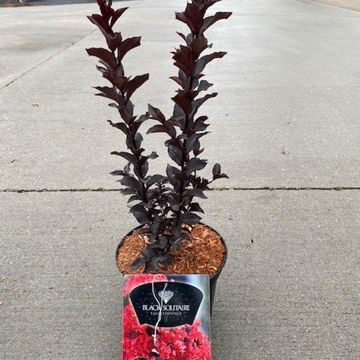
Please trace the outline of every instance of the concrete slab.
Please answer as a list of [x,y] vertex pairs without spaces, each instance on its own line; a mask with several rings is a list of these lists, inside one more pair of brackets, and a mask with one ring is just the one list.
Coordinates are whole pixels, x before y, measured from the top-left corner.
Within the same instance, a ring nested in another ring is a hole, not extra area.
[[[0,68],[0,88],[5,86],[47,60],[69,47],[81,38],[89,34],[92,30],[85,21],[83,11],[74,14],[69,7],[59,7],[56,12],[47,7],[27,7],[25,8],[11,8],[1,9],[0,18],[0,30],[2,34],[0,41],[0,61],[2,65]],[[51,19],[49,22],[49,15]]]
[[360,4],[358,0],[316,0],[323,3],[335,6],[337,6],[354,10],[360,11]]
[[[31,6],[11,8],[1,8],[0,17],[0,31],[2,35],[0,39],[0,89],[31,71],[73,45],[81,39],[92,33],[94,29],[85,17],[89,14],[89,9],[94,8],[94,4],[73,4],[53,7],[45,6]],[[124,1],[124,6],[130,5],[135,5],[138,1]]]
[[[360,355],[359,336],[359,269],[360,249],[358,235],[360,231],[360,191],[287,191],[283,192],[273,191],[218,191],[211,193],[208,202],[204,204],[207,211],[205,221],[221,232],[228,243],[230,256],[219,282],[212,324],[214,360],[243,359],[358,359]],[[68,192],[64,193],[50,193],[0,194],[1,239],[0,244],[1,276],[0,285],[0,346],[2,359],[120,359],[120,330],[121,278],[114,265],[114,253],[118,241],[134,224],[130,216],[125,213],[124,199],[116,192]]]
[[[218,182],[218,187],[355,187],[360,185],[360,130],[358,118],[360,100],[359,65],[360,13],[307,1],[228,1],[218,4],[216,10],[229,9],[235,11],[232,19],[219,25],[210,35],[219,50],[225,49],[229,52],[222,65],[213,63],[209,79],[215,83],[220,95],[203,109],[212,115],[211,134],[203,141],[207,147],[206,156],[213,162],[220,162],[231,177],[230,181]],[[85,47],[101,45],[101,34],[92,33],[20,78],[9,86],[0,90],[0,189],[79,188],[116,188],[117,184],[107,174],[120,166],[120,160],[108,154],[123,147],[123,140],[120,133],[108,127],[104,120],[117,118],[106,105],[106,101],[94,97],[90,86],[101,84],[93,62],[84,52]],[[145,111],[148,101],[170,113],[171,101],[175,86],[166,78],[175,73],[168,54],[178,42],[175,30],[183,27],[175,22],[173,14],[178,7],[176,1],[137,1],[123,18],[122,29],[126,35],[143,34],[143,47],[132,53],[126,62],[129,74],[151,73],[151,81],[137,93],[135,99],[139,114]],[[83,17],[95,10],[95,4],[84,4],[39,8],[41,16],[33,16],[33,8],[2,9],[3,44],[13,45],[12,36],[20,36],[30,28],[40,28],[39,39],[50,38],[42,27],[47,25],[57,33],[64,31],[64,37],[56,37],[56,52],[94,29]],[[163,154],[162,137],[152,136],[146,141],[147,148]],[[163,171],[168,158],[163,158],[154,163],[153,171]],[[13,48],[16,56],[21,54],[23,46],[19,44]],[[23,23],[13,24],[16,13]],[[45,43],[41,46],[47,51],[52,47]]]

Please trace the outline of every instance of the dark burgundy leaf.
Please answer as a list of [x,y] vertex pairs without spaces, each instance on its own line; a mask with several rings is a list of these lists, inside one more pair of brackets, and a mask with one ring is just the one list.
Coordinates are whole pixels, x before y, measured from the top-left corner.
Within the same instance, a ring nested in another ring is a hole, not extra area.
[[126,106],[120,106],[119,108],[119,112],[123,120],[130,126],[133,122],[134,118],[131,113],[130,114]]
[[191,76],[191,72],[190,71],[186,66],[186,65],[183,64],[178,62],[174,62],[174,65],[177,67],[187,75],[185,76]]
[[119,109],[119,104],[113,103],[109,103],[108,106],[111,107],[118,109]]
[[157,108],[153,107],[152,105],[148,104],[148,114],[150,119],[152,119],[160,121],[161,123],[165,122],[166,119],[162,112]]
[[[169,244],[169,239],[167,235],[160,235],[157,244],[159,249],[164,250]],[[160,262],[160,258],[166,260],[166,257],[160,256],[158,258],[158,262]]]
[[208,94],[201,98],[195,100],[192,105],[192,116],[194,116],[198,110],[201,105],[209,99],[212,98],[216,97],[219,94],[217,93],[211,93],[213,94]]
[[[170,263],[172,259],[171,254],[167,254],[165,255],[159,256],[158,259],[158,263],[162,265],[166,265]],[[167,246],[167,243],[166,244]]]
[[101,72],[103,77],[109,81],[112,85],[116,85],[113,78],[112,73],[105,68],[102,67],[97,65],[96,68]]
[[139,256],[130,266],[131,269],[135,270],[139,267],[145,264],[146,262],[146,258],[142,257],[144,256]]
[[161,219],[157,218],[156,219],[152,225],[150,227],[151,231],[153,234],[157,234],[159,232],[161,223]]
[[126,196],[127,195],[131,195],[136,194],[136,191],[130,188],[125,188],[127,189],[120,189],[121,194]]
[[182,172],[177,168],[170,165],[167,165],[166,172],[166,173],[169,179],[170,178],[174,178],[179,174]]
[[193,188],[195,189],[189,189],[185,190],[184,195],[185,196],[194,197],[198,197],[204,199],[206,199],[207,198],[203,192],[203,191],[197,188]]
[[[158,261],[158,256],[154,254],[148,261],[145,266],[144,273],[152,273],[156,271],[156,269],[158,269],[160,265]],[[155,355],[155,353],[150,353],[153,355]]]
[[215,59],[218,59],[223,57],[228,53],[224,52],[214,52],[214,53],[207,55],[205,55],[199,59],[196,63],[195,74],[198,75],[202,72],[208,63]]
[[184,238],[180,238],[176,240],[174,240],[172,241],[171,250],[173,252],[175,252],[179,250],[181,243],[182,245],[183,239]]
[[156,152],[152,152],[148,157],[150,159],[155,159],[159,157],[157,153]]
[[209,119],[208,118],[207,116],[202,116],[198,118],[197,118],[194,123],[193,130],[199,132],[197,131],[202,131],[206,130],[206,128],[210,125],[206,124],[205,125],[205,121]]
[[221,174],[221,165],[217,163],[214,166],[212,171],[213,175],[213,176],[217,176]]
[[138,180],[131,176],[124,176],[120,181],[121,184],[130,188],[137,191],[142,191],[143,187],[142,188],[142,183],[138,181]]
[[190,46],[192,50],[194,57],[197,59],[202,52],[208,47],[208,41],[204,36],[200,36],[193,41]]
[[126,104],[126,108],[130,115],[133,116],[134,109],[134,105],[133,104],[129,99]]
[[136,175],[143,178],[147,175],[149,167],[149,165],[148,161],[146,161],[141,165],[140,170],[140,172],[135,171]]
[[115,101],[119,104],[123,104],[123,100],[121,96],[118,93],[115,88],[106,86],[102,87],[98,86],[99,87],[95,87],[95,89],[99,90],[101,93],[94,95],[105,97]]
[[174,202],[170,202],[170,206],[171,210],[173,210],[175,212],[179,212],[181,209],[181,204]]
[[182,213],[181,218],[180,216],[182,222],[189,225],[194,225],[200,222],[201,221],[201,217],[196,214],[189,212],[187,212],[183,214]]
[[132,130],[128,133],[130,133],[132,137],[135,137],[138,132],[139,129],[141,125],[142,124],[138,122],[138,119],[136,119],[136,116],[133,117],[134,119],[129,127]]
[[208,184],[209,186],[209,180],[208,180],[205,178],[200,177],[196,176],[198,177],[192,177],[191,180],[191,184],[192,184],[194,188],[202,190],[202,191],[209,190]]
[[113,53],[118,48],[122,41],[122,37],[120,33],[110,33],[106,35],[106,40],[109,48]]
[[129,174],[131,166],[131,164],[129,161],[124,167],[124,172],[127,174]]
[[126,7],[124,8],[120,8],[116,10],[115,11],[111,19],[110,26],[110,27],[114,27],[113,26],[116,22],[128,8]]
[[184,128],[186,120],[186,116],[184,111],[176,104],[175,103],[174,110],[172,120],[173,120],[175,124],[174,125],[181,128],[182,129]]
[[205,91],[209,89],[209,88],[213,86],[213,84],[208,82],[207,80],[201,80],[198,87],[198,91]]
[[228,175],[227,175],[223,173],[220,173],[222,174],[213,177],[213,180],[216,180],[222,178],[227,178],[228,179],[229,178]]
[[149,247],[146,247],[143,251],[142,253],[145,257],[149,259],[150,258],[156,254],[154,250]]
[[127,100],[131,97],[133,93],[149,79],[149,74],[144,74],[135,77],[126,84],[127,92]]
[[214,166],[212,171],[213,175],[213,180],[219,179],[222,178],[228,178],[227,174],[221,173],[221,165],[217,163]]
[[151,187],[153,185],[157,183],[160,183],[164,181],[165,179],[166,181],[166,177],[165,177],[161,175],[158,174],[151,176],[146,183],[147,187]]
[[195,59],[192,52],[191,48],[190,48],[186,46],[180,45],[180,48],[176,50],[173,54],[173,58],[175,61],[175,65],[185,72],[188,76],[192,74],[194,72],[195,66]]
[[188,154],[192,151],[193,151],[195,145],[198,139],[197,134],[193,134],[190,138],[186,139],[185,146],[186,153]]
[[125,123],[121,122],[117,123],[114,123],[110,120],[107,121],[111,124],[111,126],[121,130],[125,135],[128,135],[128,128]]
[[170,79],[174,80],[176,83],[184,88],[183,84],[179,77],[175,76],[171,76],[173,77],[170,77]]
[[151,127],[147,130],[147,134],[154,133],[158,133],[162,132],[166,133],[167,131],[167,129],[162,125],[155,125]]
[[114,56],[111,51],[108,50],[103,48],[90,48],[86,50],[89,56],[93,56],[98,58],[100,59],[111,68],[114,69],[118,68],[117,67],[116,60]]
[[177,163],[179,165],[181,165],[183,156],[182,151],[177,147],[173,145],[169,145],[168,148],[168,153],[171,159]]
[[203,25],[200,31],[200,33],[202,33],[204,32],[211,26],[219,20],[227,19],[233,14],[230,12],[216,12],[215,15],[211,16],[205,18],[204,21]]
[[130,78],[126,77],[127,76],[122,75],[118,72],[113,72],[112,75],[113,80],[116,86],[121,93],[124,98],[125,98],[124,94],[127,90],[127,86],[129,81],[130,81]]
[[189,210],[193,212],[197,212],[204,213],[204,211],[199,204],[200,203],[193,202],[195,203],[191,203],[189,207]]
[[137,162],[137,158],[133,155],[129,153],[125,152],[118,152],[114,151],[110,153],[113,155],[117,155],[122,157],[128,161],[129,162],[133,164],[135,164]]
[[196,133],[198,134],[196,134],[199,139],[204,136],[210,133],[206,131],[207,132]]
[[144,122],[147,120],[148,120],[148,116],[145,114],[143,114],[133,123],[136,124],[139,126]]
[[172,99],[185,113],[189,113],[192,111],[192,107],[191,102],[192,102],[192,98],[189,92],[187,91],[182,91],[184,92],[179,93],[174,97]]
[[194,146],[193,153],[196,156],[200,155],[204,150],[205,149],[201,149],[200,141],[197,141]]
[[113,74],[112,78],[114,83],[119,90],[123,91],[124,88],[128,81],[127,77],[121,75],[117,73],[113,73]]
[[109,19],[114,13],[114,9],[111,8],[111,0],[110,0],[108,4],[106,0],[97,0],[97,2],[100,8],[101,14],[107,19]]
[[190,172],[202,170],[206,166],[207,162],[206,160],[202,160],[198,158],[191,158],[187,164],[187,168]]
[[179,75],[178,73],[179,78],[181,81],[183,85],[184,90],[185,88],[189,88],[190,86],[189,78],[186,75],[183,71],[179,70]]
[[222,0],[206,0],[204,3],[204,5],[202,5],[204,9],[205,10],[206,10],[213,5],[218,2]]
[[117,176],[122,176],[126,175],[124,171],[122,170],[118,170],[111,172],[110,175]]
[[127,203],[131,203],[132,202],[141,200],[141,197],[137,194],[133,194],[135,195],[131,195],[128,200]]
[[181,32],[177,32],[178,35],[186,42],[188,42],[186,40],[186,36],[182,33]]
[[92,14],[91,16],[87,16],[87,17],[93,24],[97,26],[105,37],[107,36],[110,30],[108,24],[101,15],[97,14]]
[[190,19],[188,19],[184,13],[185,12],[176,12],[176,19],[184,23],[188,26],[191,31],[195,32],[195,29]]
[[140,149],[143,139],[143,136],[139,133],[137,132],[134,137],[134,142],[137,149]]
[[187,3],[187,5],[184,14],[188,20],[188,26],[190,22],[191,27],[189,26],[191,29],[193,33],[198,34],[203,24],[204,17],[205,11],[204,11],[195,3]]
[[124,40],[121,44],[119,48],[119,61],[122,61],[123,57],[131,50],[141,45],[141,37],[132,37]]
[[97,65],[96,66],[97,70],[101,72],[102,74],[107,73],[108,73],[107,69],[101,66]]
[[139,204],[137,204],[132,207],[131,207],[130,211],[135,217],[140,224],[145,224],[151,221],[148,212],[143,205]]
[[168,120],[164,123],[164,125],[166,128],[168,134],[171,138],[175,138],[176,136],[176,130],[174,126],[173,121],[170,119]]

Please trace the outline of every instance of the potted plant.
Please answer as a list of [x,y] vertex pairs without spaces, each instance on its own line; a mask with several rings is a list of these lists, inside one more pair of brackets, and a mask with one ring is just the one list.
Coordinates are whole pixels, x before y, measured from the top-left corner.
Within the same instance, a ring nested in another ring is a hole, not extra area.
[[[186,4],[186,11],[176,13],[176,19],[186,24],[190,31],[187,35],[177,32],[184,42],[171,54],[179,74],[170,78],[180,86],[176,94],[172,99],[174,103],[174,111],[170,117],[166,117],[161,110],[151,105],[145,114],[138,116],[134,114],[134,105],[131,100],[133,93],[149,79],[149,73],[132,77],[126,75],[123,60],[127,53],[140,45],[140,37],[123,38],[120,32],[114,31],[114,26],[127,8],[113,10],[111,0],[98,0],[100,14],[93,14],[87,18],[98,27],[106,40],[107,48],[88,48],[87,53],[98,58],[100,63],[97,68],[110,85],[96,87],[98,94],[113,101],[109,104],[119,112],[119,121],[109,121],[110,125],[119,130],[125,135],[126,151],[115,151],[111,153],[125,159],[126,163],[124,169],[113,171],[112,175],[119,176],[123,194],[129,196],[128,202],[132,213],[140,225],[125,236],[119,245],[116,254],[117,266],[123,274],[132,273],[204,273],[210,275],[211,297],[212,304],[217,279],[226,261],[227,251],[224,240],[214,229],[201,223],[200,214],[204,212],[197,199],[206,199],[204,191],[209,190],[209,185],[215,180],[228,177],[222,172],[219,163],[213,166],[211,180],[199,174],[207,165],[207,161],[200,156],[204,150],[201,146],[201,138],[207,134],[208,116],[198,114],[200,107],[208,100],[217,96],[217,93],[205,93],[213,85],[204,79],[204,69],[212,60],[221,58],[227,53],[223,52],[206,53],[206,50],[212,47],[205,35],[206,30],[219,20],[230,18],[231,12],[217,12],[211,16],[206,15],[207,10],[220,0],[192,0]],[[155,121],[146,133],[164,133],[166,137],[165,145],[171,160],[163,174],[149,175],[149,162],[159,156],[153,152],[149,153],[142,147],[143,137],[140,131],[146,121]]]

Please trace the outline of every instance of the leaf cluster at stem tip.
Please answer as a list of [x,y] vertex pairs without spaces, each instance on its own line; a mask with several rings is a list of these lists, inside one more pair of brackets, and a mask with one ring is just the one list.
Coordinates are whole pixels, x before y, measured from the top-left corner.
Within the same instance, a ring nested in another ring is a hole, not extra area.
[[[142,226],[140,231],[146,240],[146,247],[132,265],[134,269],[144,264],[146,272],[154,272],[167,265],[183,240],[189,239],[189,227],[200,222],[203,211],[197,199],[206,199],[205,192],[213,181],[228,176],[222,172],[219,163],[213,166],[211,180],[198,174],[207,166],[207,160],[200,157],[204,150],[201,145],[201,138],[208,134],[208,117],[197,113],[206,101],[217,96],[216,92],[206,93],[213,85],[204,79],[203,71],[211,61],[222,58],[226,53],[222,52],[204,53],[212,47],[205,35],[206,30],[220,20],[224,20],[230,18],[231,12],[217,12],[211,16],[206,15],[208,9],[221,0],[193,0],[188,2],[184,11],[176,13],[176,19],[186,24],[189,30],[187,34],[177,32],[184,42],[172,52],[173,63],[178,69],[177,75],[170,78],[180,86],[172,100],[175,104],[171,117],[166,117],[161,110],[151,105],[145,114],[136,116],[131,98],[134,92],[149,79],[149,74],[138,75],[133,77],[127,76],[124,69],[123,60],[127,53],[140,45],[141,37],[123,38],[122,34],[114,30],[114,25],[128,8],[113,9],[111,0],[97,0],[100,13],[88,16],[89,20],[99,28],[106,41],[106,47],[86,49],[88,54],[99,59],[98,70],[110,85],[94,87],[98,90],[97,95],[111,100],[110,106],[118,110],[119,120],[115,122],[108,120],[111,126],[119,130],[125,135],[126,151],[113,151],[112,154],[119,156],[126,160],[126,166],[121,170],[112,171],[112,175],[120,176],[120,182],[123,187],[122,193],[129,196],[130,211]],[[149,161],[158,157],[155,152],[147,153],[142,146],[143,136],[140,131],[141,125],[148,120],[155,121],[146,133],[164,133],[166,137],[165,145],[172,163],[168,164],[164,174],[149,175]]]

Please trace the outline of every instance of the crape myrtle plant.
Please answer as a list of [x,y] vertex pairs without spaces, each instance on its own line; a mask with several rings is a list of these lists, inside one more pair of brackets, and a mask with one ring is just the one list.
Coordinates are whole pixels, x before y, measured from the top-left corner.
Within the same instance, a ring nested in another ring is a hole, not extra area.
[[[198,214],[204,212],[197,200],[206,198],[204,191],[209,189],[209,185],[217,179],[228,177],[222,172],[219,163],[213,166],[211,179],[207,179],[198,173],[207,166],[207,161],[200,156],[204,150],[201,146],[201,138],[207,134],[208,116],[198,116],[199,108],[208,100],[217,96],[217,93],[205,93],[213,85],[204,79],[203,69],[213,60],[221,58],[227,53],[221,52],[203,53],[212,46],[205,35],[206,30],[219,20],[230,18],[231,12],[217,12],[213,15],[207,16],[207,10],[220,0],[193,0],[187,3],[185,11],[176,13],[176,19],[186,24],[189,29],[189,34],[178,33],[184,42],[172,52],[174,64],[178,69],[178,75],[170,78],[180,86],[172,100],[174,104],[173,114],[168,118],[157,108],[149,105],[146,113],[139,116],[134,113],[134,105],[130,99],[135,91],[149,79],[149,73],[132,77],[125,74],[123,59],[127,53],[140,45],[140,37],[123,38],[122,34],[114,30],[114,25],[128,8],[113,9],[111,0],[97,0],[101,14],[93,14],[87,18],[98,27],[106,40],[107,48],[88,48],[87,53],[100,59],[97,68],[110,85],[94,87],[99,91],[98,95],[113,100],[109,105],[119,112],[119,120],[115,122],[109,120],[110,125],[119,130],[125,135],[127,151],[115,151],[111,153],[125,159],[127,163],[123,170],[116,170],[110,174],[120,176],[119,181],[123,187],[122,193],[129,196],[130,211],[142,226],[139,230],[146,240],[146,247],[132,265],[134,269],[145,264],[145,272],[153,272],[160,269],[171,261],[172,256],[183,240],[190,239],[189,227],[200,222],[201,218]],[[172,163],[167,166],[165,174],[149,175],[149,160],[157,158],[156,152],[147,153],[142,146],[143,138],[140,129],[144,121],[155,121],[146,133],[165,133],[166,137],[165,145]]]

